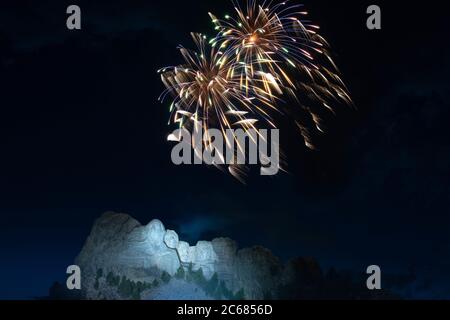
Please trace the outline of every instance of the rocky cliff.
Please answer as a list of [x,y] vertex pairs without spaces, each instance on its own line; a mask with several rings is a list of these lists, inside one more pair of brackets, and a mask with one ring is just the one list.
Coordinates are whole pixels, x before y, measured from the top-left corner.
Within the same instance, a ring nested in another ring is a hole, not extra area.
[[236,292],[243,289],[247,298],[260,299],[264,297],[265,292],[271,291],[275,286],[275,276],[280,273],[281,265],[278,259],[268,250],[260,247],[238,250],[237,244],[233,240],[226,238],[218,238],[211,241],[199,241],[193,246],[186,242],[180,241],[176,232],[172,230],[166,230],[162,222],[156,219],[144,226],[128,215],[109,212],[103,215],[96,221],[86,242],[75,262],[81,267],[83,276],[83,288],[88,298],[98,298],[99,280],[98,273],[100,269],[102,276],[111,273],[117,276],[124,276],[132,282],[151,283],[165,272],[173,278],[181,267],[186,273],[189,269],[193,272],[201,270],[206,281],[211,280],[215,273],[218,281],[222,281],[231,292]]
[[[156,219],[144,226],[128,215],[109,212],[104,214],[96,221],[86,242],[75,262],[82,269],[82,291],[85,298],[90,299],[156,299],[160,297],[167,299],[181,297],[185,299],[205,299],[206,297],[218,299],[311,298],[322,298],[330,282],[324,277],[318,264],[312,259],[295,259],[284,265],[267,249],[260,247],[239,249],[233,240],[226,238],[218,238],[211,241],[199,241],[193,246],[186,242],[180,240],[176,232],[172,230],[166,230],[162,222]],[[349,297],[360,294],[358,289],[348,291]],[[346,288],[352,288],[349,284],[345,283]]]

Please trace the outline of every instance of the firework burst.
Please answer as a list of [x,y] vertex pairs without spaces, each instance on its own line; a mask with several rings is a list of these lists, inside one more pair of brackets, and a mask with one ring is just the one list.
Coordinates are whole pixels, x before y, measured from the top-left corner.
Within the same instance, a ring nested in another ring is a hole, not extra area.
[[[256,130],[257,123],[264,121],[266,127],[277,128],[273,117],[274,113],[283,114],[294,120],[308,148],[315,149],[314,135],[326,132],[323,119],[325,113],[334,114],[338,105],[353,105],[350,96],[329,53],[329,44],[319,33],[319,27],[307,19],[307,14],[302,5],[289,5],[285,2],[245,0],[245,6],[241,7],[238,2],[234,1],[236,15],[219,19],[210,13],[217,35],[208,41],[205,36],[198,34],[191,34],[197,47],[194,51],[181,46],[179,50],[185,62],[181,65],[163,68],[159,71],[166,89],[161,96],[160,101],[171,95],[172,101],[170,108],[171,113],[169,124],[176,124],[181,128],[194,132],[200,130],[207,133],[209,128],[220,129],[228,145],[236,142],[235,136],[229,137],[225,131],[231,129]],[[211,138],[206,135],[198,141],[192,141],[192,147],[196,151],[196,144],[201,144],[204,149],[212,148]],[[229,171],[238,178],[240,174],[230,166]],[[169,135],[170,140],[179,141],[180,137]]]
[[211,45],[223,48],[226,55],[233,56],[236,61],[231,72],[237,75],[242,86],[246,88],[258,88],[264,93],[268,93],[269,98],[280,97],[286,94],[295,99],[302,108],[302,112],[298,112],[294,109],[278,104],[278,109],[294,117],[297,125],[300,129],[307,147],[315,148],[311,136],[313,131],[325,132],[322,118],[323,108],[334,113],[334,105],[339,103],[352,104],[351,99],[346,88],[328,51],[329,46],[325,39],[318,34],[319,27],[313,24],[306,18],[308,13],[304,10],[302,5],[288,5],[287,2],[277,3],[270,1],[264,1],[260,4],[255,0],[246,0],[246,7],[241,7],[238,2],[234,2],[237,17],[226,16],[222,20],[210,13],[210,16],[218,31],[217,37],[211,40]]
[[[191,33],[198,50],[191,50],[181,46],[179,50],[184,59],[185,63],[179,66],[167,67],[160,70],[161,78],[166,88],[160,97],[161,102],[170,95],[173,99],[170,108],[171,114],[169,124],[177,124],[181,128],[189,130],[190,132],[201,131],[207,134],[210,128],[219,128],[222,132],[227,144],[231,145],[230,137],[226,134],[225,130],[240,128],[244,130],[255,129],[258,121],[263,120],[275,129],[275,125],[271,119],[269,110],[277,110],[272,100],[276,99],[272,94],[250,83],[246,86],[242,84],[237,76],[233,71],[236,63],[234,59],[220,50],[210,46],[207,42],[206,37],[200,34]],[[212,147],[211,138],[206,135],[199,141],[192,141],[194,151],[196,144],[200,143],[204,149]],[[169,140],[178,140],[181,138],[170,135]],[[233,133],[232,139],[239,143]],[[237,168],[229,168],[234,172]]]
[[[254,128],[253,124],[259,120],[252,118],[247,118],[248,114],[258,115],[268,121],[274,127],[270,120],[269,114],[264,110],[268,108],[276,109],[267,96],[273,97],[263,90],[250,84],[248,87],[242,85],[233,73],[235,61],[221,51],[207,46],[206,37],[200,34],[191,33],[197,47],[197,51],[179,47],[180,52],[185,60],[185,64],[173,67],[167,67],[160,70],[161,78],[167,89],[161,95],[160,100],[164,100],[169,93],[174,97],[170,109],[172,113],[171,122],[179,123],[181,128],[189,121],[201,121],[205,128],[209,128],[212,121],[214,125],[219,125],[221,129],[230,128],[239,125],[245,129]],[[239,120],[234,122],[233,117]]]

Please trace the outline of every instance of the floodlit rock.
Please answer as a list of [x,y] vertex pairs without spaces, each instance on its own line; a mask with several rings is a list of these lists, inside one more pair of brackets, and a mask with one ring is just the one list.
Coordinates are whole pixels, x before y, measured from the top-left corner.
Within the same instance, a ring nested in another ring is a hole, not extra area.
[[211,241],[214,251],[217,255],[217,259],[215,263],[215,272],[217,272],[218,276],[221,280],[225,281],[228,287],[233,287],[234,274],[237,248],[237,243],[231,239],[227,238],[218,238]]
[[188,249],[188,259],[190,263],[194,263],[194,261],[196,258],[196,247],[194,246],[190,246]]
[[190,256],[192,259],[191,261],[193,265],[193,270],[197,270],[201,268],[205,277],[208,279],[212,277],[215,271],[215,264],[218,258],[214,250],[211,242],[207,241],[198,241],[195,247],[190,247]]
[[189,252],[189,247],[190,247],[188,243],[184,241],[179,241],[178,243],[177,250],[180,260],[183,264],[187,264],[191,262]]
[[[172,230],[166,230],[162,222],[156,219],[144,226],[126,214],[107,213],[98,218],[83,248],[76,260],[76,264],[81,267],[83,276],[82,286],[88,298],[97,298],[98,294],[95,284],[97,280],[97,273],[100,268],[105,275],[109,272],[123,276],[132,281],[151,282],[155,280],[160,280],[161,272],[165,271],[173,276],[182,264],[187,271],[190,265],[194,271],[202,269],[205,279],[211,279],[215,272],[219,279],[224,282],[233,294],[243,288],[249,298],[262,298],[265,290],[271,290],[273,286],[273,278],[281,267],[278,261],[268,250],[260,249],[252,249],[237,251],[237,245],[233,240],[225,238],[219,238],[212,241],[198,241],[195,246],[191,246],[186,242],[180,241],[176,232]],[[103,294],[114,298],[114,294],[103,289]],[[104,279],[98,283],[105,283]],[[114,290],[109,287],[108,291]]]
[[[165,228],[161,221],[154,219],[148,225],[143,226],[128,215],[113,213],[106,213],[96,220],[91,232],[75,263],[81,267],[83,277],[82,286],[87,298],[97,298],[97,293],[94,287],[97,272],[101,269],[106,274],[110,272],[122,275],[133,281],[151,281],[155,277],[159,276],[159,272],[165,271],[173,276],[180,266],[180,261],[176,250],[168,247],[164,242]],[[158,269],[158,273],[151,272]]]
[[169,248],[176,249],[178,246],[179,240],[178,236],[176,232],[172,230],[167,230],[164,237],[164,242]]
[[151,265],[155,266],[161,270],[168,272],[172,277],[176,272],[180,266],[180,261],[177,254],[175,250],[171,250],[169,251],[161,252],[153,257]]
[[146,226],[147,231],[151,241],[158,243],[163,241],[165,233],[165,228],[163,224],[160,220],[154,219]]
[[[184,293],[204,289],[205,283],[199,284],[194,281],[202,281],[198,273],[187,274],[202,269],[204,278],[211,280],[216,273],[217,278],[206,286],[211,297],[220,291],[224,299],[236,299],[243,296],[247,299],[265,299],[318,298],[323,297],[324,292],[331,292],[329,296],[344,297],[364,297],[368,290],[358,292],[359,288],[350,292],[347,290],[344,295],[336,290],[335,282],[331,277],[328,286],[317,262],[313,259],[301,258],[292,260],[285,266],[269,250],[262,247],[246,248],[239,250],[235,241],[227,238],[218,238],[211,241],[198,241],[194,247],[184,241],[180,241],[176,232],[172,230],[166,230],[162,222],[156,219],[144,226],[126,214],[108,212],[97,219],[92,230],[75,262],[82,270],[82,296],[88,299],[131,299],[136,293],[136,289],[146,288],[141,297],[175,297],[174,288],[185,288]],[[348,282],[344,288],[352,288],[352,284]],[[207,287],[215,282],[217,287],[213,288]],[[189,281],[184,280],[186,275],[191,277]]]

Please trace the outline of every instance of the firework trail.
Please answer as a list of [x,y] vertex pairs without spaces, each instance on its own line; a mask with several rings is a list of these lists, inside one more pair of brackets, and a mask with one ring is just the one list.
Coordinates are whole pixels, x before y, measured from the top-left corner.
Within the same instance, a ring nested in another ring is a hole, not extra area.
[[[287,2],[277,3],[273,1],[262,1],[259,5],[257,0],[246,0],[246,7],[241,7],[238,2],[234,1],[237,17],[227,16],[222,21],[212,14],[209,14],[219,33],[216,38],[210,41],[212,46],[219,46],[224,48],[225,55],[233,56],[236,61],[233,67],[232,73],[238,74],[242,86],[246,88],[257,87],[268,94],[269,98],[287,95],[294,98],[295,102],[294,107],[289,107],[284,104],[278,103],[278,110],[293,116],[297,125],[301,131],[307,147],[314,149],[315,147],[312,137],[313,130],[324,133],[325,129],[322,119],[324,109],[334,113],[334,105],[339,103],[352,104],[349,94],[328,51],[329,46],[325,39],[317,33],[320,28],[306,19],[307,13],[301,4],[288,6]],[[299,104],[303,110],[296,110]]]
[[[211,137],[207,136],[209,128],[217,128],[222,131],[225,141],[229,145],[235,142],[242,151],[246,146],[241,146],[234,133],[230,136],[235,141],[229,141],[230,137],[226,134],[226,130],[240,128],[246,131],[250,129],[256,129],[256,124],[260,119],[266,121],[270,126],[275,127],[271,120],[268,109],[277,110],[273,103],[274,97],[268,92],[249,83],[247,88],[240,82],[238,76],[233,73],[235,61],[232,57],[225,54],[220,50],[210,46],[206,41],[206,37],[200,34],[192,33],[192,37],[198,50],[191,50],[181,46],[179,50],[185,61],[184,65],[162,68],[159,72],[166,89],[160,97],[163,102],[168,95],[173,97],[170,109],[171,114],[169,124],[175,123],[181,128],[188,130],[192,133],[201,131],[207,134],[199,141],[192,141],[192,147],[197,150],[212,148]],[[242,173],[238,166],[228,168],[232,174]],[[178,141],[182,138],[171,135],[168,140]],[[201,144],[203,148],[195,148],[196,144]],[[218,155],[223,159],[225,155]]]
[[[180,46],[179,50],[185,61],[182,65],[164,68],[159,71],[166,89],[160,97],[162,101],[170,95],[173,99],[170,108],[171,113],[169,124],[175,123],[181,128],[194,132],[200,129],[205,133],[210,128],[220,129],[228,145],[237,141],[228,141],[225,130],[240,128],[244,130],[256,129],[257,123],[262,122],[271,128],[276,128],[273,118],[274,113],[284,114],[295,121],[308,148],[315,149],[314,135],[324,133],[326,129],[322,119],[325,113],[335,114],[336,105],[353,105],[350,96],[329,53],[329,46],[325,39],[318,34],[319,27],[307,20],[307,14],[302,5],[289,5],[285,2],[246,0],[243,8],[234,0],[236,14],[234,18],[228,15],[223,19],[219,19],[209,12],[218,35],[209,40],[201,34],[192,34],[197,50],[190,50]],[[212,148],[211,137],[205,136],[199,141],[192,141],[192,146],[196,151],[195,144],[201,144],[205,149]],[[239,178],[239,170],[231,166],[228,171]],[[182,138],[171,135],[168,139],[178,141]]]

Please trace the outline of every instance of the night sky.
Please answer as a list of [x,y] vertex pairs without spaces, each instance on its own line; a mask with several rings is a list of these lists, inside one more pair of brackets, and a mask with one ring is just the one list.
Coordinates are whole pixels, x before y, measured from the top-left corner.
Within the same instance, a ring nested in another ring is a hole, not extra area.
[[[231,1],[149,1],[30,1],[8,5],[6,1],[0,4],[0,299],[26,299],[45,295],[53,281],[64,279],[65,271],[79,252],[95,219],[107,210],[129,213],[143,224],[157,217],[192,244],[201,239],[209,240],[217,236],[228,236],[238,241],[241,246],[264,245],[283,259],[299,256],[314,256],[324,268],[333,267],[361,273],[371,264],[378,264],[387,278],[395,280],[413,272],[417,280],[404,288],[411,298],[450,298],[449,177],[450,62],[449,19],[442,2],[376,1],[382,8],[382,30],[370,31],[366,28],[366,9],[373,1],[347,1],[303,0],[312,20],[318,23],[332,47],[335,59],[350,90],[358,110],[339,109],[318,152],[306,150],[299,135],[287,129],[281,132],[281,141],[287,145],[290,173],[271,177],[250,176],[245,185],[216,169],[203,166],[174,166],[169,158],[172,145],[165,140],[171,129],[167,126],[168,106],[158,103],[157,98],[164,89],[156,70],[164,66],[182,63],[176,45],[193,46],[188,32],[193,31],[214,35],[208,10],[221,16],[232,12]],[[82,31],[69,31],[66,27],[66,7],[77,3],[82,9]]]

